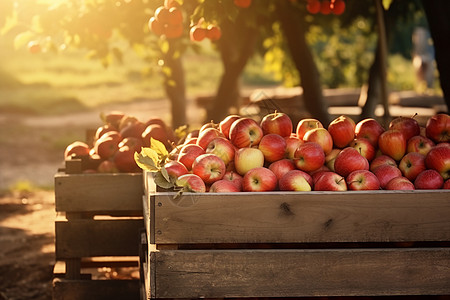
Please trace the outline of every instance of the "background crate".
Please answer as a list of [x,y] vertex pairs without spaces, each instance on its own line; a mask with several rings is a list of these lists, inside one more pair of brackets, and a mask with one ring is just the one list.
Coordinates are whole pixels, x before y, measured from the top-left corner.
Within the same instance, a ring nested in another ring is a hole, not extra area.
[[140,232],[144,225],[142,215],[143,181],[141,173],[87,174],[82,171],[89,168],[95,161],[83,159],[73,159],[66,162],[65,169],[59,171],[55,176],[55,207],[57,214],[55,222],[55,253],[57,262],[54,269],[53,296],[54,300],[65,299],[140,299],[140,286],[138,278],[132,278],[113,280],[95,280],[94,275],[88,271],[103,267],[112,268],[133,268],[139,271],[139,256]]
[[174,200],[174,193],[157,191],[149,175],[146,184],[147,197],[144,203],[144,218],[146,225],[148,242],[147,298],[229,298],[278,297],[431,295],[450,295],[450,192],[443,190],[421,191],[323,192],[288,192],[211,194],[186,193]]

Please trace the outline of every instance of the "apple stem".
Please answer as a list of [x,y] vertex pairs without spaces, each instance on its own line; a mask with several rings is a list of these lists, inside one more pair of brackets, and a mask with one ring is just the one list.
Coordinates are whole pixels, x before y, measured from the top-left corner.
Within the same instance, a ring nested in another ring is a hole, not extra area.
[[342,177],[338,180],[340,181],[337,181],[338,184],[342,182],[342,180],[346,180],[344,179],[346,178]]
[[410,118],[414,118],[413,119],[419,114],[417,112]]
[[359,147],[359,152],[362,156],[362,149],[363,148]]

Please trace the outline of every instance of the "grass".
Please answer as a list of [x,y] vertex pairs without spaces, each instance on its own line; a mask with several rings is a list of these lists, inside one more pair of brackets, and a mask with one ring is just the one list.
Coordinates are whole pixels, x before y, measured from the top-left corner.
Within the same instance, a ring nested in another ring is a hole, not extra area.
[[[48,53],[32,54],[24,49],[15,50],[0,37],[0,57],[9,59],[2,59],[0,66],[0,110],[4,111],[35,114],[48,114],[52,115],[67,112],[81,111],[106,104],[142,100],[162,99],[166,97],[163,85],[163,79],[157,66],[151,66],[145,63],[131,49],[124,55],[124,63],[114,63],[105,69],[99,61],[87,59],[86,52],[78,50],[68,50],[62,53]],[[183,58],[183,64],[185,71],[186,91],[188,98],[200,94],[212,94],[216,92],[223,68],[218,53],[209,48],[201,55],[188,51]],[[249,75],[244,78],[245,84],[261,84],[261,82],[272,82],[270,74],[265,75],[257,70],[262,61],[256,61],[251,64]]]
[[[0,111],[53,115],[86,110],[106,104],[143,100],[149,101],[166,97],[162,84],[162,77],[157,66],[151,66],[145,63],[131,50],[124,54],[124,64],[114,63],[107,68],[103,67],[100,62],[86,58],[86,52],[74,50],[67,50],[61,54],[51,53],[32,54],[24,49],[14,50],[4,38],[0,37]],[[214,94],[217,88],[223,68],[218,54],[206,44],[206,52],[200,55],[191,51],[185,54],[183,58],[185,73],[187,97],[193,97],[200,94]],[[390,60],[390,66],[388,79],[392,89],[414,89],[414,74],[411,62],[399,56],[392,56]],[[273,76],[262,71],[264,62],[259,56],[252,59],[247,66],[241,79],[243,86],[270,86],[281,84]]]

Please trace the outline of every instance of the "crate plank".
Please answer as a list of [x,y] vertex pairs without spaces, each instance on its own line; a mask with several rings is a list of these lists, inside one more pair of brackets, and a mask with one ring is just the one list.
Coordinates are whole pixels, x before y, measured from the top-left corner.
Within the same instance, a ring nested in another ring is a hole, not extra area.
[[444,190],[424,191],[328,192],[294,193],[273,192],[256,194],[249,193],[211,194],[186,193],[174,200],[174,193],[152,193],[147,201],[150,211],[150,231],[149,242],[157,244],[221,243],[294,243],[317,242],[391,242],[414,241],[450,241],[450,193]]
[[67,280],[56,278],[53,282],[53,299],[64,300],[111,300],[135,299],[140,300],[140,289],[139,280]]
[[139,233],[145,224],[142,219],[93,220],[87,219],[78,219],[80,220],[62,221],[55,221],[55,228],[56,239],[55,244],[55,254],[57,259],[62,259],[82,257],[103,256],[138,256],[138,246],[140,243],[140,237]]
[[143,181],[141,173],[126,173],[104,174],[67,174],[59,173],[55,175],[55,207],[56,211],[76,212],[79,211],[85,212],[96,211],[142,211],[142,195],[144,195]]
[[450,294],[450,248],[419,248],[417,249],[374,249],[296,250],[218,250],[214,251],[196,250],[192,251],[182,250],[154,251],[150,253],[151,277],[158,280],[150,280],[150,294],[152,298],[182,298],[265,297],[347,296],[421,295]]

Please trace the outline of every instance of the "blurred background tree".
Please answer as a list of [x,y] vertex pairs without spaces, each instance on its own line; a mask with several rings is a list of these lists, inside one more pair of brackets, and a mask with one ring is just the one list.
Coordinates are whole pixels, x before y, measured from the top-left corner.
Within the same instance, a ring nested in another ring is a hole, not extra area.
[[[262,59],[265,69],[273,74],[274,80],[287,86],[302,86],[305,106],[310,113],[325,123],[331,119],[327,111],[328,105],[322,94],[322,88],[358,87],[367,86],[367,96],[361,117],[373,116],[375,107],[379,102],[377,42],[374,1],[345,0],[345,7],[339,14],[330,10],[330,2],[313,0],[260,1],[242,0],[210,0],[206,1],[188,0],[157,1],[143,0],[37,0],[32,4],[25,0],[3,0],[1,4],[0,21],[3,25],[2,34],[14,32],[14,44],[16,48],[28,46],[30,52],[61,52],[69,48],[87,49],[89,58],[99,60],[104,66],[123,61],[127,46],[136,52],[153,72],[158,68],[162,75],[165,92],[171,103],[172,126],[177,127],[186,123],[186,80],[195,74],[185,74],[183,57],[187,51],[202,52],[203,44],[190,37],[190,29],[195,26],[201,27],[207,32],[208,26],[220,28],[220,39],[211,39],[211,43],[220,55],[222,65],[221,76],[217,83],[215,96],[207,118],[218,122],[229,113],[237,112],[240,105],[240,82],[248,64]],[[386,10],[385,18],[391,54],[397,53],[405,59],[410,59],[412,30],[416,23],[426,25],[423,10],[418,0],[406,1],[384,1]],[[164,33],[149,27],[149,20],[156,17],[157,10],[164,6],[167,10],[173,7],[182,11],[181,31],[168,24],[164,25],[173,31]],[[320,9],[312,12],[310,5],[315,1],[319,3]],[[395,89],[399,78],[390,78],[391,87]],[[401,88],[413,88],[414,83]]]

